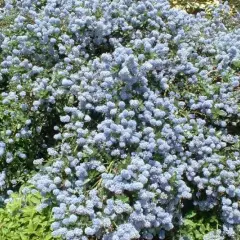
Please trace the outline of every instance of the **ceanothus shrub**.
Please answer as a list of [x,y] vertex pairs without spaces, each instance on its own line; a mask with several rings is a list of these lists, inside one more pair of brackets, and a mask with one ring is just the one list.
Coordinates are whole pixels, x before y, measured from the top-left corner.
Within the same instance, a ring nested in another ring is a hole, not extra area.
[[[5,112],[12,103],[21,114],[10,118],[10,127],[0,126],[6,136],[0,143],[0,157],[5,166],[0,169],[1,190],[9,189],[5,179],[11,179],[11,167],[21,163],[18,152],[22,152],[38,171],[30,180],[41,193],[44,199],[42,207],[51,206],[55,221],[52,225],[53,235],[69,240],[85,240],[93,238],[108,240],[127,240],[140,238],[151,239],[155,237],[162,239],[182,223],[184,205],[187,199],[200,211],[212,210],[220,213],[220,219],[223,224],[223,234],[229,238],[235,238],[235,228],[240,222],[240,188],[239,127],[240,107],[239,103],[240,33],[238,25],[231,26],[229,18],[235,21],[238,17],[230,18],[227,5],[220,5],[210,17],[201,12],[194,16],[172,8],[166,0],[137,1],[133,0],[108,1],[90,0],[47,1],[43,4],[33,1],[22,0],[16,2],[7,0],[2,19],[14,9],[18,14],[13,23],[1,33],[1,105]],[[20,121],[20,131],[30,131],[31,135],[21,140],[21,145],[16,144],[15,121]],[[10,147],[9,138],[14,131],[12,162],[5,164]],[[29,142],[36,147],[35,141],[47,149],[40,155],[38,150],[29,151]],[[26,121],[36,123],[28,128]]]

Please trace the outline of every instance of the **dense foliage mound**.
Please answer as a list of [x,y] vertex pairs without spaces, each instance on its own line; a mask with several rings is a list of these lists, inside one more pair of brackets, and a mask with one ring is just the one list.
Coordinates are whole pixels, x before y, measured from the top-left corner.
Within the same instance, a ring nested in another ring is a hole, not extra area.
[[215,217],[221,229],[208,233],[203,239],[225,238],[236,238],[236,228],[240,223],[240,159],[239,155],[240,111],[240,37],[239,16],[230,16],[228,5],[221,5],[208,14],[202,13],[191,15],[183,11],[172,9],[166,0],[137,1],[133,0],[49,0],[45,1],[29,0],[7,0],[1,13],[0,54],[0,186],[2,200],[7,198],[9,189],[16,190],[32,176],[30,181],[41,194],[43,199],[40,208],[52,208],[54,221],[52,225],[53,235],[69,240],[85,240],[89,239],[120,240],[164,238],[176,232],[189,210]]

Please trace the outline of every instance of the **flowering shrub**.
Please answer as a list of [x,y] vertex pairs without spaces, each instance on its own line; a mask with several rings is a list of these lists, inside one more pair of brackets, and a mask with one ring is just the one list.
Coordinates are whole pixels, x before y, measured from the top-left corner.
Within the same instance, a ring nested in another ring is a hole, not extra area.
[[199,12],[196,16],[171,8],[167,0],[136,1],[132,0],[84,0],[48,1],[26,0],[15,1],[7,0],[1,16],[2,21],[12,14],[17,14],[13,21],[0,33],[1,50],[0,85],[1,91],[0,156],[1,162],[0,185],[3,199],[7,190],[18,186],[27,174],[36,171],[30,182],[41,192],[43,199],[41,208],[52,207],[54,222],[52,226],[53,236],[60,236],[64,239],[85,240],[95,238],[106,240],[152,239],[156,237],[163,239],[175,228],[182,224],[183,210],[188,200],[199,211],[210,211],[216,213],[223,224],[221,234],[229,238],[235,238],[235,228],[240,222],[240,188],[239,126],[240,106],[239,102],[240,36],[238,16],[230,17],[228,5],[221,5],[212,11],[211,17]]

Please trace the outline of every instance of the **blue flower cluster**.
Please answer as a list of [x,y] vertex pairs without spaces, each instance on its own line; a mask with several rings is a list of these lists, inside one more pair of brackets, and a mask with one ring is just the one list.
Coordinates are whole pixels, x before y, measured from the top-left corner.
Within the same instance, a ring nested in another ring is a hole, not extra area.
[[[10,186],[7,180],[12,181],[10,173],[15,166],[29,161],[39,170],[30,180],[45,198],[42,208],[51,205],[55,221],[52,225],[53,235],[68,240],[86,240],[94,237],[105,240],[128,240],[140,238],[153,239],[156,235],[162,240],[174,227],[182,224],[182,210],[185,200],[191,200],[196,208],[202,211],[214,209],[220,213],[223,224],[223,235],[235,238],[235,228],[240,222],[240,155],[239,127],[240,107],[240,27],[231,27],[226,17],[231,18],[226,5],[220,5],[210,17],[201,12],[195,16],[171,8],[167,0],[149,0],[145,1],[127,0],[67,0],[63,1],[49,0],[43,2],[23,0],[15,2],[7,0],[2,18],[18,10],[17,16],[9,28],[2,31],[0,40],[1,54],[0,72],[1,102],[0,109],[4,109],[1,115],[7,116],[9,126],[1,133],[0,158],[4,168],[0,170],[0,189],[5,190]],[[29,146],[35,146],[34,138],[40,148],[46,149],[41,155],[38,150],[29,152]],[[15,116],[12,106],[23,114]]]
[[222,234],[220,230],[216,230],[218,231],[209,232],[209,233],[205,235],[203,240],[211,240],[209,239],[214,240],[224,240],[224,236],[222,236]]

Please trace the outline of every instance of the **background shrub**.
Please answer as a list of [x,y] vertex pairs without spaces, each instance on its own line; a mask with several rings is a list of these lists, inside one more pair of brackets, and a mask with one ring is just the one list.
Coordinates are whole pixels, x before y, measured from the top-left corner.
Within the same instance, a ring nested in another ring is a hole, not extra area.
[[[207,10],[210,5],[217,6],[222,2],[218,0],[194,0],[190,1],[182,0],[172,0],[169,2],[173,5],[171,6],[178,8],[183,9],[190,13],[196,13],[200,11],[204,11]],[[234,13],[235,12],[240,10],[240,5],[239,1],[235,0],[231,0],[227,1],[222,1],[223,2],[228,2],[231,7],[231,9]]]

